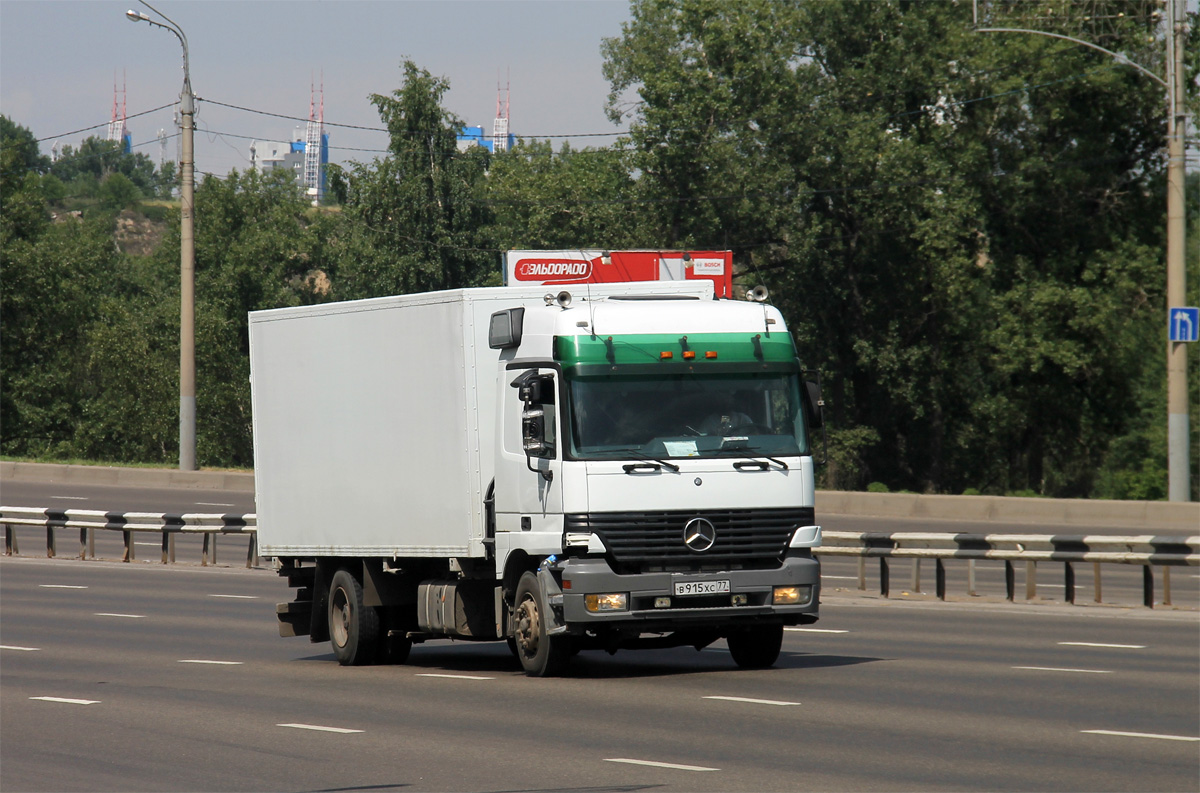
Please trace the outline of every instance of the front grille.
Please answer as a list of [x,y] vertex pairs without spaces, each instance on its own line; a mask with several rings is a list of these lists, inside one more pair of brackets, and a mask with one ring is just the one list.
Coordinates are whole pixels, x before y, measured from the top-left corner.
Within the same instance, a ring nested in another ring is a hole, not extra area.
[[[813,524],[814,511],[813,508],[747,509],[653,512],[614,512],[565,515],[566,532],[592,532],[600,538],[608,550],[608,557],[617,572],[645,572],[657,570],[760,569],[778,566],[795,527]],[[684,525],[698,517],[707,518],[717,530],[713,547],[704,552],[694,552],[684,544]]]

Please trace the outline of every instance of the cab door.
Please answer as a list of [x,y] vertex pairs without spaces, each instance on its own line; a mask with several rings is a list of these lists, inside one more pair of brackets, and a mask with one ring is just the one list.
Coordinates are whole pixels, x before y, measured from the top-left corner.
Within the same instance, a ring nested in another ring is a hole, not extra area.
[[497,533],[516,532],[526,536],[519,541],[511,537],[512,547],[520,546],[532,551],[544,545],[548,554],[561,549],[562,511],[561,471],[562,467],[561,416],[559,401],[560,374],[549,368],[532,366],[524,369],[508,369],[500,371],[499,418],[501,439],[497,446],[495,507]]

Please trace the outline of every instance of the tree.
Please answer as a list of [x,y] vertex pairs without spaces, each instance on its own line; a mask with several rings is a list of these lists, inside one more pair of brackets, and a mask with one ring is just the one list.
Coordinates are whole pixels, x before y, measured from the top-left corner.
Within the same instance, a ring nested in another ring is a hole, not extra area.
[[496,281],[499,260],[496,252],[485,247],[481,231],[489,222],[489,209],[477,199],[490,155],[478,146],[459,152],[456,139],[463,122],[442,107],[441,101],[450,84],[406,60],[403,85],[389,96],[371,95],[390,134],[389,155],[368,165],[355,164],[348,171],[330,166],[330,187],[341,203],[348,223],[339,233],[338,275],[332,289],[342,299],[481,285]]
[[656,241],[646,236],[641,217],[641,208],[635,201],[636,181],[632,178],[628,154],[620,149],[586,149],[578,152],[565,143],[557,153],[548,141],[522,141],[509,152],[493,157],[481,190],[493,216],[489,232],[493,246],[501,250],[519,249],[596,248],[613,249],[652,246]]
[[647,0],[635,2],[622,36],[604,42],[613,119],[623,114],[629,93],[637,91],[630,136],[648,210],[664,238],[695,246],[731,246],[745,278],[767,281],[790,319],[803,359],[826,372],[833,424],[860,444],[876,432],[879,441],[831,477],[833,484],[860,486],[876,478],[894,487],[958,493],[963,487],[1086,495],[1108,439],[1129,424],[1136,389],[1130,374],[1146,364],[1139,350],[1156,288],[1145,270],[1154,257],[1161,114],[1157,88],[1093,51],[1033,37],[989,38],[970,31],[970,6],[933,3]]

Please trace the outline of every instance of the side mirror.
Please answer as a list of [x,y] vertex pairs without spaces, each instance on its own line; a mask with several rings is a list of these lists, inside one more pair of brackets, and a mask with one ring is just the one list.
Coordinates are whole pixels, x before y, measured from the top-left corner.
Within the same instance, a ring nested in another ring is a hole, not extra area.
[[822,398],[821,387],[818,382],[806,381],[811,427],[815,429],[823,427],[823,408],[825,403]]
[[529,406],[528,402],[522,413],[522,446],[527,456],[534,456],[541,457],[551,450],[546,440],[545,433],[545,412],[542,406]]
[[519,347],[522,339],[524,307],[519,307],[493,313],[490,319],[489,328],[489,347],[493,349],[509,349]]

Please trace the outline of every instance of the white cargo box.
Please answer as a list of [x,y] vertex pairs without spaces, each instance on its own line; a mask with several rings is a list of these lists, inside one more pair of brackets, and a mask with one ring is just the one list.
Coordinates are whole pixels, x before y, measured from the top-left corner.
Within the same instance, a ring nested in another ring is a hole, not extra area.
[[[486,555],[483,499],[494,473],[495,395],[500,351],[489,349],[487,336],[491,313],[516,306],[544,306],[545,286],[457,290],[253,312],[249,316],[251,378],[259,552],[265,556],[479,557]],[[615,294],[712,293],[709,281],[574,287],[577,300]]]

